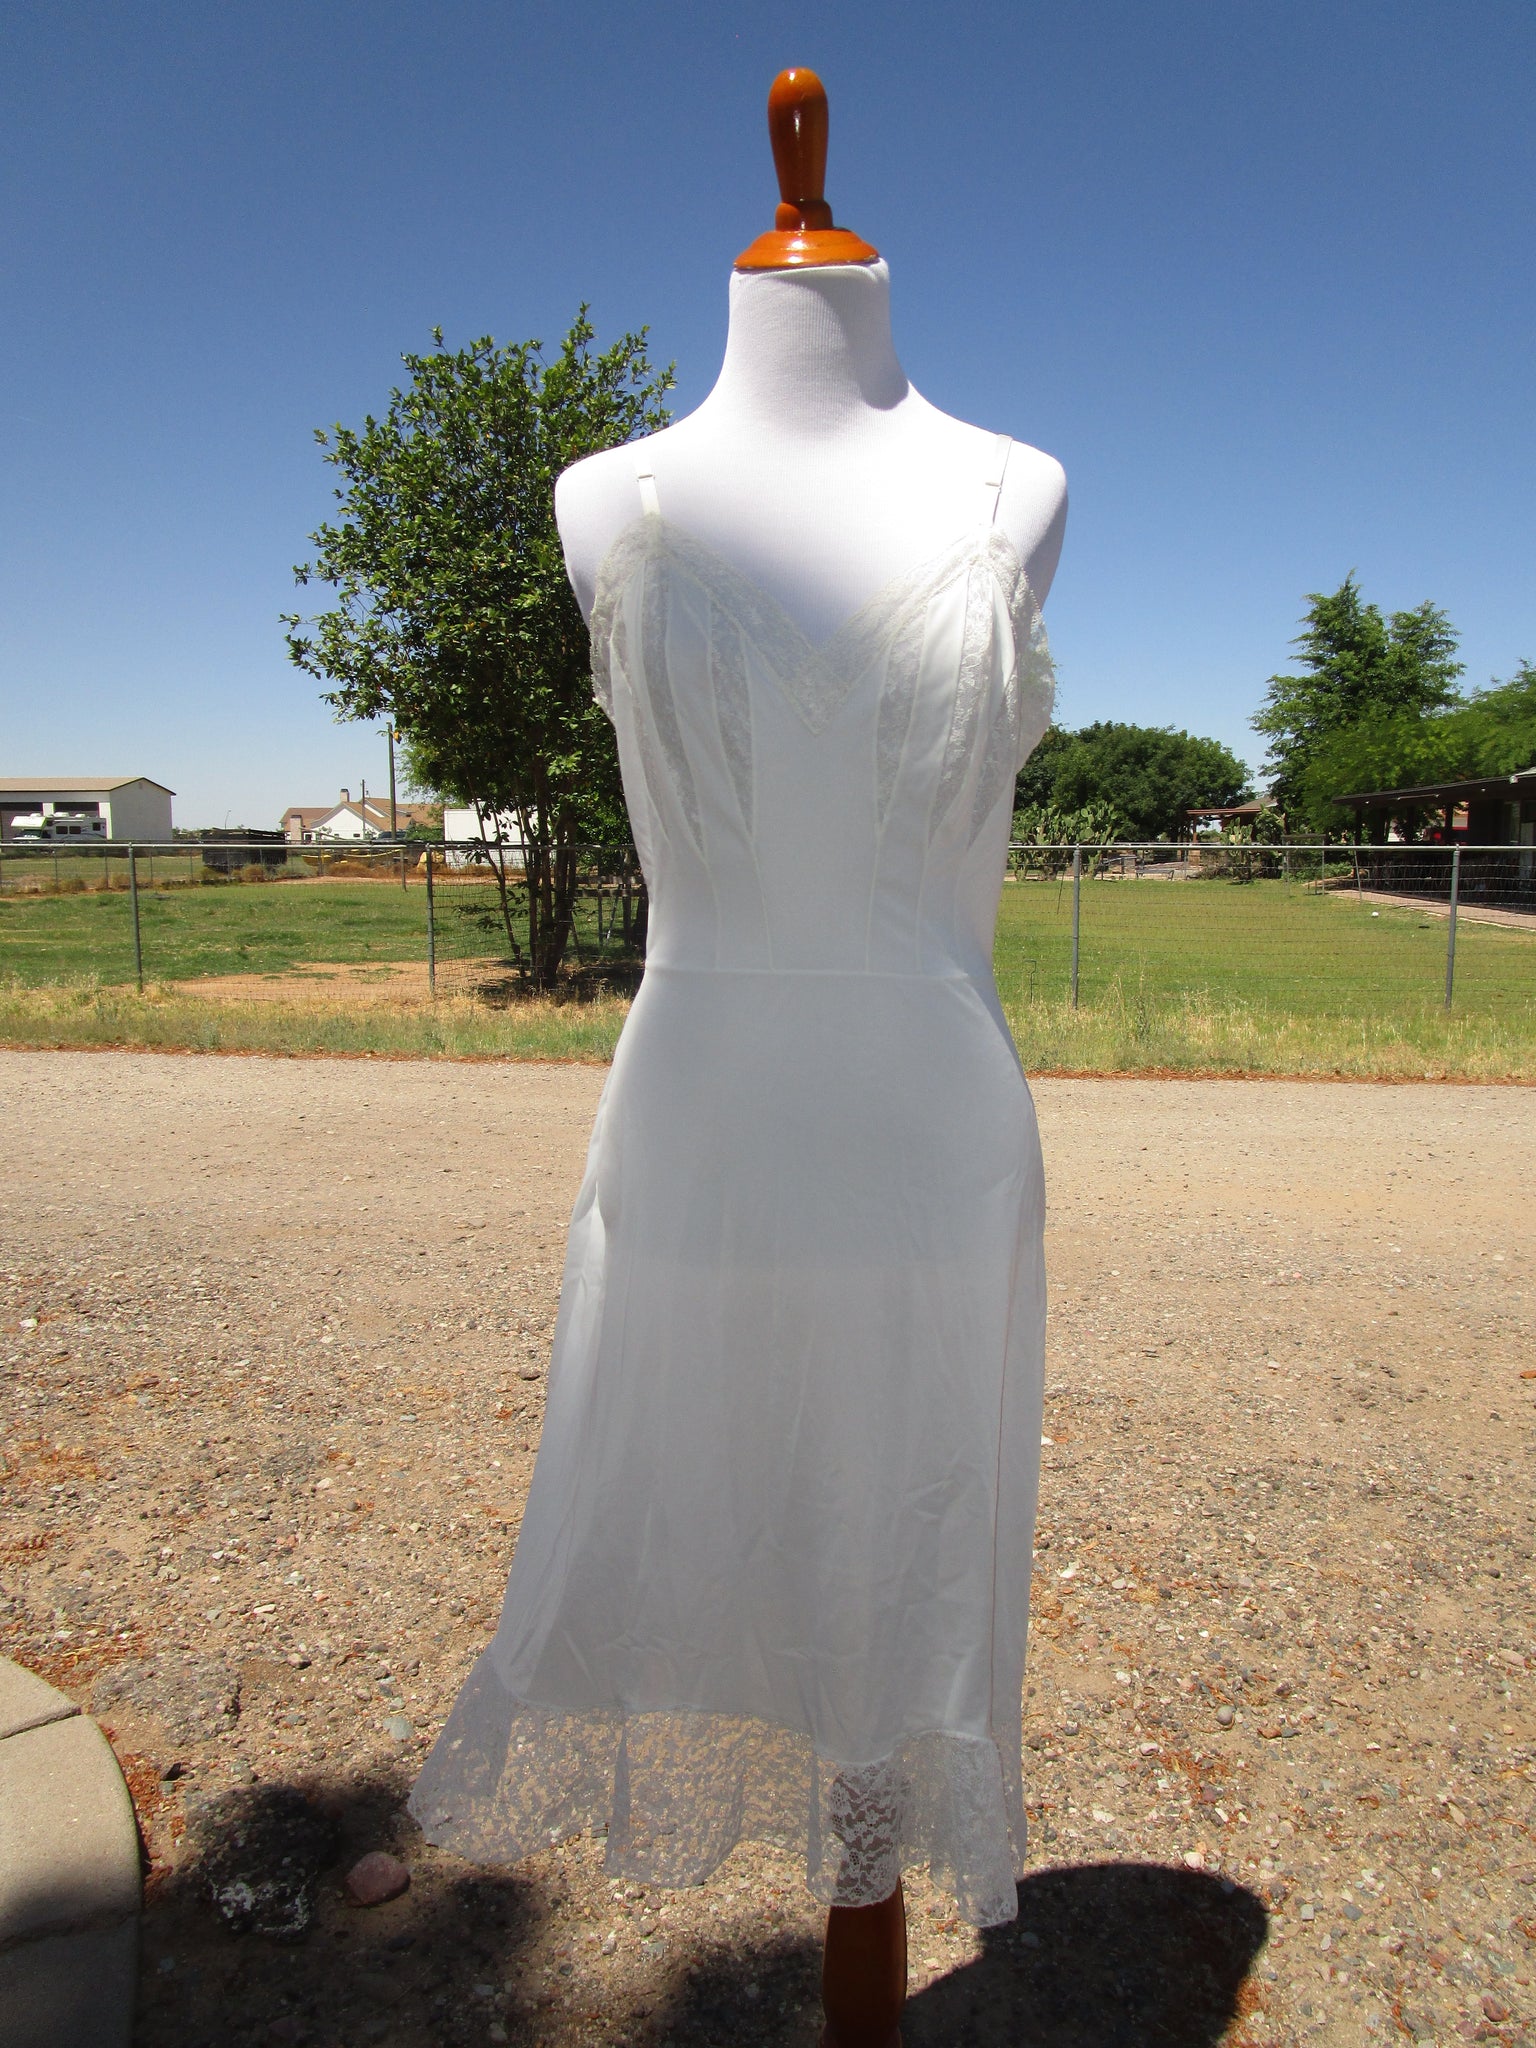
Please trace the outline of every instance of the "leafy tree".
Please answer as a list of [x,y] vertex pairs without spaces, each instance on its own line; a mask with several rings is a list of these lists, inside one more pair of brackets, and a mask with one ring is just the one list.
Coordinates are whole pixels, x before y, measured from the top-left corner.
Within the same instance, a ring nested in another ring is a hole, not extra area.
[[1017,777],[1014,801],[1015,811],[1048,807],[1054,803],[1054,774],[1063,754],[1071,746],[1074,736],[1068,729],[1052,724],[1047,729],[1029,756]]
[[1508,682],[1493,680],[1486,689],[1474,691],[1452,716],[1458,727],[1465,731],[1472,775],[1494,776],[1536,766],[1536,664],[1523,659]]
[[1144,840],[1177,836],[1187,828],[1187,810],[1198,807],[1221,807],[1244,801],[1251,794],[1247,767],[1220,742],[1170,728],[1152,728],[1104,720],[1072,732],[1052,727],[1021,772],[1015,798],[1016,809],[1053,808],[1069,813],[1105,806],[1114,813],[1123,836]]
[[1453,699],[1446,707],[1425,713],[1402,711],[1371,714],[1321,740],[1309,762],[1302,780],[1303,803],[1309,815],[1323,816],[1334,797],[1351,792],[1400,788],[1504,774],[1536,764],[1536,667],[1523,661],[1512,678]]
[[1364,602],[1353,571],[1334,594],[1310,593],[1302,632],[1293,644],[1300,650],[1303,673],[1270,677],[1263,704],[1251,723],[1268,740],[1272,795],[1291,821],[1323,828],[1337,822],[1310,771],[1327,741],[1366,722],[1405,716],[1421,719],[1454,703],[1463,665],[1455,659],[1459,638],[1443,612],[1428,602],[1385,618],[1377,606]]
[[402,357],[410,382],[392,391],[385,417],[315,435],[338,479],[339,516],[311,535],[317,559],[294,570],[298,583],[326,582],[338,593],[335,607],[312,619],[284,616],[290,657],[331,688],[324,694],[341,719],[392,720],[404,743],[406,773],[413,785],[492,817],[512,813],[526,847],[527,957],[515,936],[504,863],[498,863],[507,943],[535,988],[554,984],[572,929],[581,847],[629,842],[612,729],[591,695],[589,638],[568,582],[552,509],[554,480],[572,461],[664,425],[672,372],[652,370],[642,329],[600,352],[584,305],[551,363],[535,340],[500,348],[489,336],[453,352],[434,329],[432,352]]

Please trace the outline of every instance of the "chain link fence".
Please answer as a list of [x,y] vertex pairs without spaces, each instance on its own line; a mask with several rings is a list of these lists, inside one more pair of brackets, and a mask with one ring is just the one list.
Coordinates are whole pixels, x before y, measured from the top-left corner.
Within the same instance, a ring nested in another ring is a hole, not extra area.
[[[429,984],[433,995],[463,995],[486,1001],[507,1001],[524,987],[530,940],[529,880],[515,856],[485,845],[462,844],[428,849],[420,865],[427,898],[425,923]],[[634,991],[643,967],[648,901],[634,852],[626,849],[622,854],[588,849],[578,855],[571,929],[565,952],[564,979],[581,993]]]
[[[1529,846],[1307,846],[1224,842],[1013,846],[998,925],[998,983],[1009,1004],[1240,1001],[1283,1012],[1350,1017],[1437,1006],[1536,1016],[1536,849]],[[337,962],[353,975],[377,975],[383,994],[506,1002],[526,987],[529,929],[527,880],[516,853],[479,842],[297,845],[220,839],[163,845],[15,843],[0,844],[0,972],[20,981],[91,979],[103,984],[193,982],[213,975],[282,978]],[[648,902],[633,852],[589,849],[577,856],[574,916],[562,978],[571,993],[633,990],[643,966]]]
[[1014,928],[1015,944],[999,948],[1000,979],[1015,1002],[1066,996],[1073,1007],[1110,999],[1259,1001],[1277,1010],[1348,1017],[1460,1004],[1504,1009],[1536,1006],[1536,848],[1437,845],[1336,846],[1222,842],[1012,847],[999,930]]
[[[193,981],[217,973],[273,978],[328,962],[357,969],[412,968],[416,973],[392,977],[400,993],[505,1001],[524,986],[529,950],[529,889],[520,854],[481,841],[290,844],[220,837],[163,844],[23,842],[0,844],[0,905],[55,900],[52,921],[0,921],[0,971],[29,981],[87,976],[106,984]],[[633,989],[643,966],[647,902],[634,850],[581,849],[575,856],[574,903],[562,977],[574,992]]]

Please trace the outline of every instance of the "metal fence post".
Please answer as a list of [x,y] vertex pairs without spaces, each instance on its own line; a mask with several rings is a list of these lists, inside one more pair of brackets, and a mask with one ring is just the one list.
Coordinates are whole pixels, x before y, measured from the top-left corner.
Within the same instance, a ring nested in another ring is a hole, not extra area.
[[1447,1012],[1452,1009],[1461,853],[1461,847],[1453,848],[1452,859],[1448,937],[1445,979],[1444,1007]]
[[1082,846],[1075,843],[1073,850],[1073,883],[1071,961],[1071,1006],[1076,1010],[1079,1002],[1080,919],[1082,864]]
[[426,922],[427,926],[427,958],[429,982],[429,994],[435,999],[436,988],[434,883],[433,876],[433,848],[428,844],[425,854]]
[[139,936],[139,859],[136,846],[129,846],[129,908],[133,913],[133,979],[139,983],[139,995],[143,995],[143,941]]

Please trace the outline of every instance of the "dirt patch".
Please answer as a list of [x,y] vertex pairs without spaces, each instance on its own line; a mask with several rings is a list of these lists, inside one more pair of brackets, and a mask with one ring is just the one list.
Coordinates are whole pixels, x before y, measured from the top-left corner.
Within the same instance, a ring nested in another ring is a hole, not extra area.
[[226,1003],[315,1001],[353,1006],[423,1006],[433,1000],[426,963],[413,961],[388,963],[316,963],[300,965],[281,972],[209,976],[162,984],[168,992],[196,999]]
[[[564,1232],[604,1071],[600,1068],[5,1053],[0,1088],[14,1186],[0,1263],[0,1632],[7,1650],[101,1711],[129,1765],[154,1868],[138,2044],[483,2044],[813,2048],[820,1916],[787,1856],[742,1848],[707,1886],[674,1892],[607,1882],[599,1842],[575,1840],[511,1872],[479,1871],[424,1846],[401,1807],[424,1750],[493,1624],[536,1450]],[[1532,1305],[1536,1215],[1519,1196],[1536,1143],[1536,1101],[1515,1089],[1048,1080],[1037,1087],[1050,1184],[1051,1341],[1025,1756],[1031,1839],[1019,1927],[976,1936],[923,1876],[909,1885],[913,1972],[907,2048],[1112,2040],[1253,2043],[1527,2038],[1536,1911],[1532,1722]],[[356,1856],[383,1847],[410,1864],[411,1890],[369,1912],[347,1904],[342,1879]],[[288,1860],[292,1914],[244,1912]]]

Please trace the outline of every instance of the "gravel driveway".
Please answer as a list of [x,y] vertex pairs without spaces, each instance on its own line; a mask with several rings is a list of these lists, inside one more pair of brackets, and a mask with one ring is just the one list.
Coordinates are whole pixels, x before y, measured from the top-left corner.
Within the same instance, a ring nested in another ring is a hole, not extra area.
[[[400,1801],[496,1611],[537,1440],[563,1238],[603,1070],[571,1067],[0,1052],[7,1191],[0,1240],[0,1644],[100,1716],[131,1778],[150,1859],[141,2048],[285,2044],[813,2044],[820,1917],[787,1857],[743,1848],[709,1886],[676,1893],[606,1882],[598,1843],[577,1839],[513,1873],[480,1872],[423,1846]],[[1054,1081],[1037,1086],[1051,1189],[1052,1338],[1027,1729],[1033,1853],[1018,1926],[976,1937],[915,1881],[907,2048],[1530,2039],[1536,1864],[1531,1785],[1534,1093],[1519,1088]],[[412,1888],[369,1910],[347,1903],[341,1878],[374,1848],[404,1859]]]

